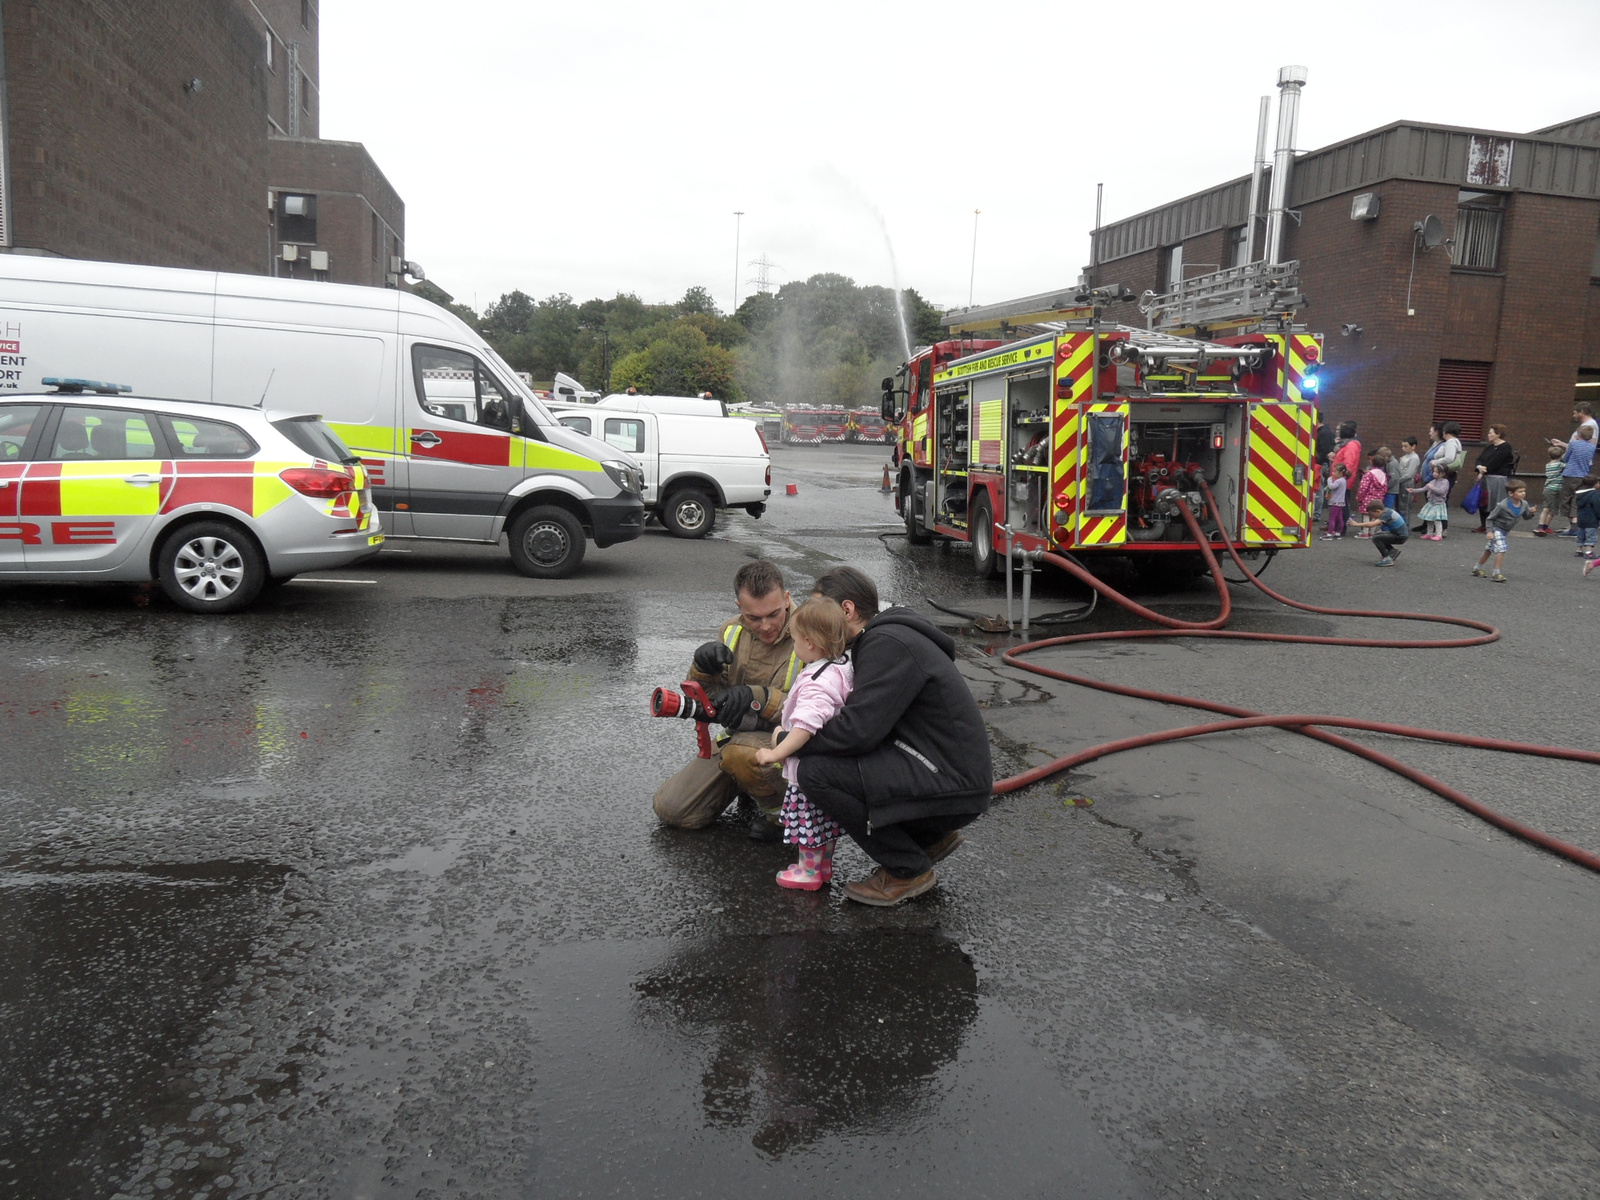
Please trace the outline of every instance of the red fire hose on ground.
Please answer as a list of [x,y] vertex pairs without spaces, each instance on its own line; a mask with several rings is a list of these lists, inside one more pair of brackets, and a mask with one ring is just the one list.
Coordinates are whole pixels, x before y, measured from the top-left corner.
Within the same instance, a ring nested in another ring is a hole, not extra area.
[[[1439,640],[1336,637],[1228,631],[1222,628],[1231,617],[1231,597],[1212,549],[1186,505],[1178,503],[1179,510],[1209,567],[1221,603],[1218,615],[1207,622],[1185,622],[1145,608],[1113,589],[1068,558],[1046,552],[1042,559],[1074,576],[1104,597],[1165,629],[1077,634],[1037,640],[1012,649],[1001,657],[1006,665],[1079,686],[1125,696],[1211,711],[1233,719],[1136,736],[1096,745],[996,783],[993,792],[1003,795],[1087,762],[1132,749],[1215,733],[1254,728],[1281,728],[1307,736],[1359,756],[1407,778],[1503,830],[1591,870],[1600,872],[1600,856],[1501,814],[1455,788],[1391,756],[1334,733],[1329,728],[1358,730],[1503,752],[1600,764],[1600,753],[1502,740],[1329,715],[1266,715],[1235,706],[1103,681],[1021,660],[1022,656],[1048,648],[1091,642],[1159,638],[1207,638],[1383,648],[1451,648],[1485,644],[1500,639],[1500,631],[1485,622],[1440,615],[1322,607],[1291,600],[1265,585],[1248,569],[1231,543],[1223,544],[1249,583],[1280,604],[1323,615],[1409,620],[1453,625],[1479,631],[1471,636]],[[1220,512],[1208,487],[1200,485],[1212,513]]]

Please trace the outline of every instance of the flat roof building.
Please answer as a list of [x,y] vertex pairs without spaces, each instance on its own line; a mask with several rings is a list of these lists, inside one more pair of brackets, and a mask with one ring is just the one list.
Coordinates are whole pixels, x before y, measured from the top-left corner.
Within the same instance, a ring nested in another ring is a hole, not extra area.
[[[1542,470],[1543,454],[1529,455],[1546,436],[1565,436],[1574,399],[1600,400],[1600,119],[1600,113],[1525,134],[1401,121],[1296,157],[1290,173],[1280,261],[1299,260],[1299,285],[1310,302],[1298,318],[1326,336],[1321,407],[1326,421],[1356,420],[1363,445],[1397,444],[1402,435],[1425,439],[1430,421],[1458,420],[1468,441],[1480,440],[1488,422],[1504,423],[1525,472]],[[1101,227],[1094,240],[1093,282],[1164,294],[1184,279],[1262,257],[1264,212],[1248,221],[1249,175]],[[1109,309],[1113,320],[1144,324],[1135,303]],[[1418,228],[1431,216],[1439,220],[1426,234]]]

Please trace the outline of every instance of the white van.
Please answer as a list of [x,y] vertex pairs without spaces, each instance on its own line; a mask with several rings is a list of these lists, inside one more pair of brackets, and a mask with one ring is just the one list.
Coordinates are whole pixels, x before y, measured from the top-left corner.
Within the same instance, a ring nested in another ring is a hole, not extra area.
[[[690,397],[613,393],[598,400],[597,406],[626,411],[633,411],[716,417],[725,417],[729,415],[725,402],[708,396]],[[553,403],[560,403],[559,399],[553,398]]]
[[636,538],[644,529],[643,476],[639,465],[613,447],[560,425],[485,341],[452,313],[400,290],[32,256],[0,255],[0,400],[10,393],[41,391],[43,377],[88,378],[130,386],[138,395],[318,413],[365,464],[387,536],[493,543],[507,536],[515,567],[533,577],[565,577],[578,569],[589,537],[600,547]]
[[[550,406],[558,421],[576,432],[601,439],[614,448],[624,450],[641,463],[644,474],[643,500],[672,534],[686,538],[701,538],[713,530],[716,509],[743,508],[758,519],[764,512],[771,485],[770,461],[764,439],[753,422],[725,417],[650,411],[647,403],[662,397],[610,397],[595,406]],[[613,399],[639,403],[626,407],[610,405]]]

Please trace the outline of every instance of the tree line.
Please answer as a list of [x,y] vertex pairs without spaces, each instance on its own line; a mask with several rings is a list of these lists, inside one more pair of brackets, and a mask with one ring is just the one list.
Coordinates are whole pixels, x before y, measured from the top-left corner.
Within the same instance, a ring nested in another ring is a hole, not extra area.
[[587,388],[608,392],[635,386],[648,394],[691,395],[706,391],[733,403],[877,405],[879,380],[906,359],[906,349],[940,339],[939,311],[912,289],[902,290],[898,312],[892,288],[859,285],[844,275],[824,273],[749,296],[732,315],[720,312],[705,287],[693,286],[676,303],[648,304],[632,293],[578,303],[563,292],[538,301],[520,290],[509,291],[477,313],[430,282],[417,286],[417,294],[449,308],[480,333],[513,368],[550,381],[558,371],[574,376]]

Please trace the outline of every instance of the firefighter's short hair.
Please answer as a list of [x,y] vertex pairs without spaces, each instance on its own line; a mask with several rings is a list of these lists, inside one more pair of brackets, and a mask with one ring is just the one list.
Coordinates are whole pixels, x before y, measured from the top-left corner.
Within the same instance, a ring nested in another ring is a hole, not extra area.
[[786,589],[786,581],[780,568],[770,560],[758,559],[742,565],[735,575],[735,595],[746,594],[755,600],[768,595],[775,589],[781,591]]
[[818,577],[813,588],[814,593],[828,598],[841,605],[848,600],[854,605],[858,618],[868,620],[877,615],[879,608],[879,596],[875,583],[860,570],[849,566],[842,566],[833,569]]

